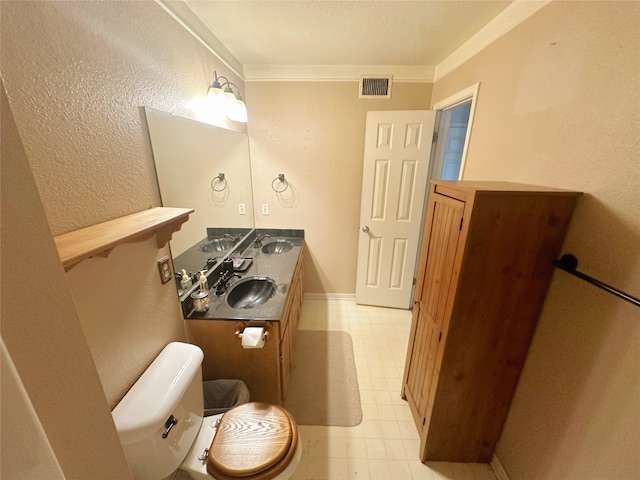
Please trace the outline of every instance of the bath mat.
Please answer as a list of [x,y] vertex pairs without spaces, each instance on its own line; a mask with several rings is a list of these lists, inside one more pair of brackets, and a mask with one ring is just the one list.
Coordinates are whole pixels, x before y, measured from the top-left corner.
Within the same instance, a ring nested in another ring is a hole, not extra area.
[[363,416],[362,412],[351,336],[347,332],[334,331],[298,330],[297,335],[294,360],[283,406],[291,413],[299,425],[353,426],[360,424]]

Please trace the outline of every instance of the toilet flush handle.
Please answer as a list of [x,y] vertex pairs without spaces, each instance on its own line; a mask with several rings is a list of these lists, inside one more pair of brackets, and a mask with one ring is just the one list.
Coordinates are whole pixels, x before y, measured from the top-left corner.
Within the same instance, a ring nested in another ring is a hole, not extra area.
[[165,427],[166,429],[164,433],[162,434],[162,438],[165,439],[167,438],[172,428],[178,423],[178,419],[176,419],[172,414],[167,420],[165,423]]

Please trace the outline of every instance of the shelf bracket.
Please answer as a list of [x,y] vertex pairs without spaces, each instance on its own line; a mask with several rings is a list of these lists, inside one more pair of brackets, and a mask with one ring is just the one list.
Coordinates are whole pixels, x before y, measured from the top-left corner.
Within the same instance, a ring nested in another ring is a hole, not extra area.
[[115,247],[122,244],[142,241],[150,238],[155,234],[158,248],[162,248],[171,238],[174,232],[178,231],[194,210],[182,208],[156,207],[61,235],[54,237],[54,241],[64,268],[66,272],[85,259],[97,256],[107,257]]

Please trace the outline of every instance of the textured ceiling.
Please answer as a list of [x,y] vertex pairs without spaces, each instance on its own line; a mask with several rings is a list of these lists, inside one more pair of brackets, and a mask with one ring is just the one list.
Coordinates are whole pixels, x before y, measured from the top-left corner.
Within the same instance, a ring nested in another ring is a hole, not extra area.
[[384,65],[433,66],[437,65],[508,6],[512,1],[456,0],[384,1],[373,0],[365,1],[314,0],[302,1],[219,1],[185,0],[186,4],[242,65]]

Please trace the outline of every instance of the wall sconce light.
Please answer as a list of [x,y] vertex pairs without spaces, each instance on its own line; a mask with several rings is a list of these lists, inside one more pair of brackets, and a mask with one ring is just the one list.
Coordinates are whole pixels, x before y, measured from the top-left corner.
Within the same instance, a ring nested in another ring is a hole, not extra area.
[[[214,70],[214,76],[212,84],[208,89],[207,96],[212,108],[217,111],[224,112],[228,119],[238,122],[247,123],[247,111],[246,106],[240,94],[239,87],[223,76],[218,76]],[[236,96],[233,91],[231,87],[235,87],[238,92]],[[222,84],[219,80],[223,80]]]

